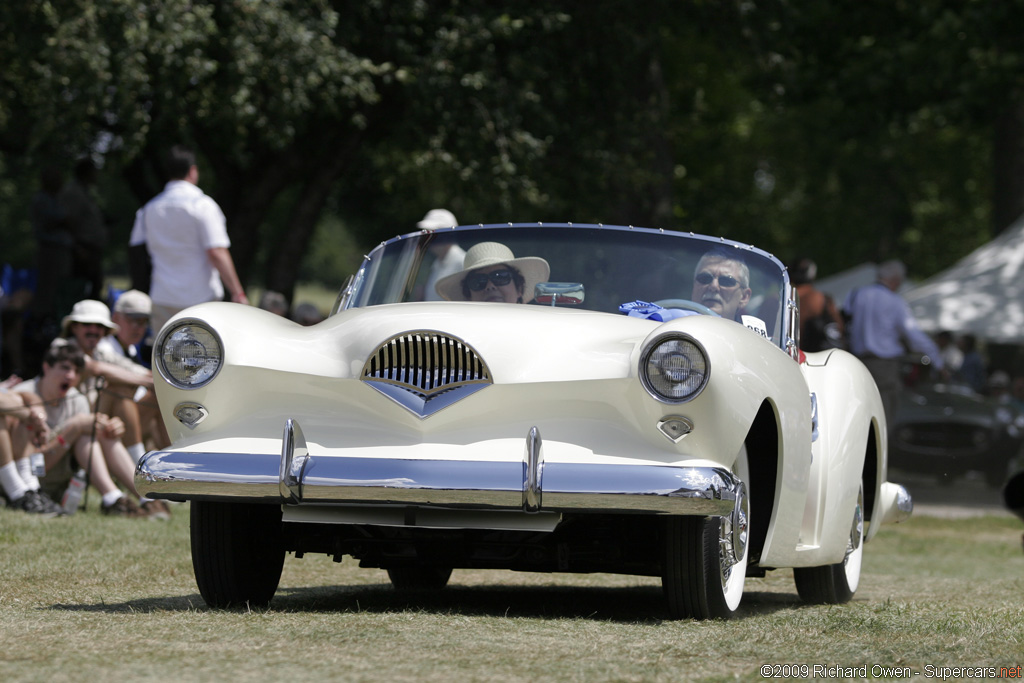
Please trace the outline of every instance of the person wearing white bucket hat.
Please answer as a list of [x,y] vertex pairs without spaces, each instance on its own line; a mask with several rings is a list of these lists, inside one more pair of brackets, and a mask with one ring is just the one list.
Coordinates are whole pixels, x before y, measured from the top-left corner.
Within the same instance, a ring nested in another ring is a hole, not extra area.
[[[131,465],[137,464],[145,452],[143,426],[151,424],[159,409],[154,398],[152,373],[144,368],[137,370],[130,365],[130,361],[114,362],[98,347],[104,337],[117,331],[119,326],[112,321],[108,307],[98,300],[83,300],[75,303],[71,313],[62,320],[62,336],[76,340],[84,355],[84,366],[78,388],[86,397],[93,412],[120,419],[124,426],[124,432],[119,445],[127,451],[124,457],[130,459]],[[147,512],[164,519],[169,515],[169,510],[162,501],[142,500]],[[151,436],[161,446],[170,441],[158,431]],[[108,455],[108,460],[121,460],[123,451],[119,449]],[[106,386],[101,389],[100,378],[104,380]]]
[[93,325],[106,328],[105,332],[96,335],[97,341],[107,334],[117,331],[118,327],[111,319],[109,308],[103,303],[97,300],[85,299],[74,304],[71,312],[62,319],[61,330],[61,336],[67,337],[72,323],[78,323],[84,325]]
[[515,257],[510,248],[498,242],[484,242],[473,246],[467,251],[463,270],[439,280],[435,289],[443,299],[451,301],[483,301],[513,303],[522,303],[532,300],[536,284],[549,280],[550,267],[547,261],[539,257]]
[[[436,283],[442,278],[457,272],[463,268],[463,264],[466,253],[453,239],[434,236],[429,245],[428,250],[434,258],[426,281],[423,286],[421,299],[428,301],[435,301],[441,299],[436,289]],[[432,231],[458,226],[458,221],[451,211],[444,209],[431,209],[416,225],[421,230]]]
[[447,227],[454,227],[458,225],[457,219],[451,211],[444,209],[430,209],[421,221],[417,222],[417,227],[422,230],[434,230]]

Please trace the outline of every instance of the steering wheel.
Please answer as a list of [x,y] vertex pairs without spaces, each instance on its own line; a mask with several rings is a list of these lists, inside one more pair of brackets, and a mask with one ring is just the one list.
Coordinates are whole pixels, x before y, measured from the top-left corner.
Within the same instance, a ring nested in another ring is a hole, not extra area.
[[690,300],[682,299],[663,299],[653,302],[653,303],[667,309],[680,309],[693,311],[701,314],[721,317],[720,314],[701,304]]

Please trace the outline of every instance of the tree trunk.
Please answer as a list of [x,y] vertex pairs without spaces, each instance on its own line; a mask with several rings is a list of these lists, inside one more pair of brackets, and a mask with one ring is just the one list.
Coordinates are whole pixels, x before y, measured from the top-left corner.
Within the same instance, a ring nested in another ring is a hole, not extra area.
[[994,130],[993,160],[994,164],[993,203],[992,219],[994,234],[1000,233],[1024,213],[1024,103],[1013,103],[996,118]]
[[256,256],[263,237],[260,231],[275,200],[299,176],[302,169],[301,158],[291,150],[262,160],[249,166],[245,171],[233,166],[221,165],[215,167],[218,187],[216,199],[226,215],[229,235],[232,243],[231,252],[239,276],[244,287],[252,286]]
[[354,135],[344,144],[324,144],[325,152],[316,160],[311,160],[310,167],[315,171],[306,181],[292,208],[287,227],[269,258],[266,276],[267,289],[280,292],[285,295],[289,302],[293,302],[294,292],[299,276],[302,259],[308,251],[319,218],[336,181],[353,159],[351,151],[359,142],[362,136]]

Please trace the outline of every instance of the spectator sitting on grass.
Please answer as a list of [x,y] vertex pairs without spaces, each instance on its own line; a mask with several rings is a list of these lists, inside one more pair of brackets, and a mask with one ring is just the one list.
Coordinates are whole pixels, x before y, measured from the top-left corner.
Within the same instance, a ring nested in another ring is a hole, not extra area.
[[[138,518],[147,517],[167,519],[170,511],[162,501],[141,499],[141,507],[116,486],[114,478],[138,498],[134,483],[134,464],[120,440],[124,432],[124,424],[118,418],[92,412],[86,399],[76,388],[80,372],[85,365],[85,355],[73,340],[56,339],[44,355],[41,375],[15,387],[15,391],[36,396],[45,408],[46,420],[52,436],[39,450],[44,456],[46,473],[40,480],[41,489],[52,498],[60,498],[77,468],[85,469],[90,482],[102,495],[101,511],[105,514]],[[26,431],[18,430],[14,451],[22,457],[33,451]]]
[[134,464],[145,454],[140,406],[135,400],[140,386],[147,391],[142,406],[148,417],[158,412],[153,391],[152,372],[127,360],[103,354],[102,350],[97,351],[100,341],[119,329],[112,321],[108,307],[98,300],[83,300],[76,303],[71,313],[62,320],[62,337],[75,339],[85,358],[79,389],[86,397],[92,409],[99,413],[120,419],[126,428],[124,442]]
[[29,394],[14,392],[4,386],[0,391],[0,486],[8,507],[44,517],[53,517],[63,513],[62,508],[41,490],[39,479],[33,474],[29,457],[15,458],[12,434],[20,425],[32,435],[31,444],[37,448],[50,438],[41,402]]
[[[113,334],[107,334],[97,342],[91,355],[94,361],[123,369],[138,377],[142,383],[139,387],[113,382],[101,396],[101,413],[108,407],[125,412],[127,416],[115,413],[125,421],[127,432],[125,443],[136,464],[146,449],[141,444],[137,449],[131,446],[138,441],[150,444],[153,449],[164,449],[171,444],[152,388],[153,380],[152,371],[143,365],[137,351],[138,345],[144,340],[150,325],[151,301],[149,296],[139,290],[129,290],[120,294],[115,303],[110,319],[116,329]],[[133,430],[134,418],[124,400],[132,389],[134,405],[138,415],[140,437]],[[108,402],[106,393],[112,394]]]

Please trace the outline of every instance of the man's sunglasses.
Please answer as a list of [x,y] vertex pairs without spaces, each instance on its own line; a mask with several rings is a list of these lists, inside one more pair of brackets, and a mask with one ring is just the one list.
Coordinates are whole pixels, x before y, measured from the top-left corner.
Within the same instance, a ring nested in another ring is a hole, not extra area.
[[[736,278],[726,275],[718,275],[717,279],[720,287],[725,288],[731,288],[736,286],[740,283]],[[708,285],[717,277],[708,272],[701,272],[695,276],[695,281],[702,285]]]
[[488,281],[499,287],[507,285],[512,281],[512,274],[510,270],[504,269],[486,273],[473,273],[467,276],[466,281],[466,285],[470,291],[480,291],[486,288]]

